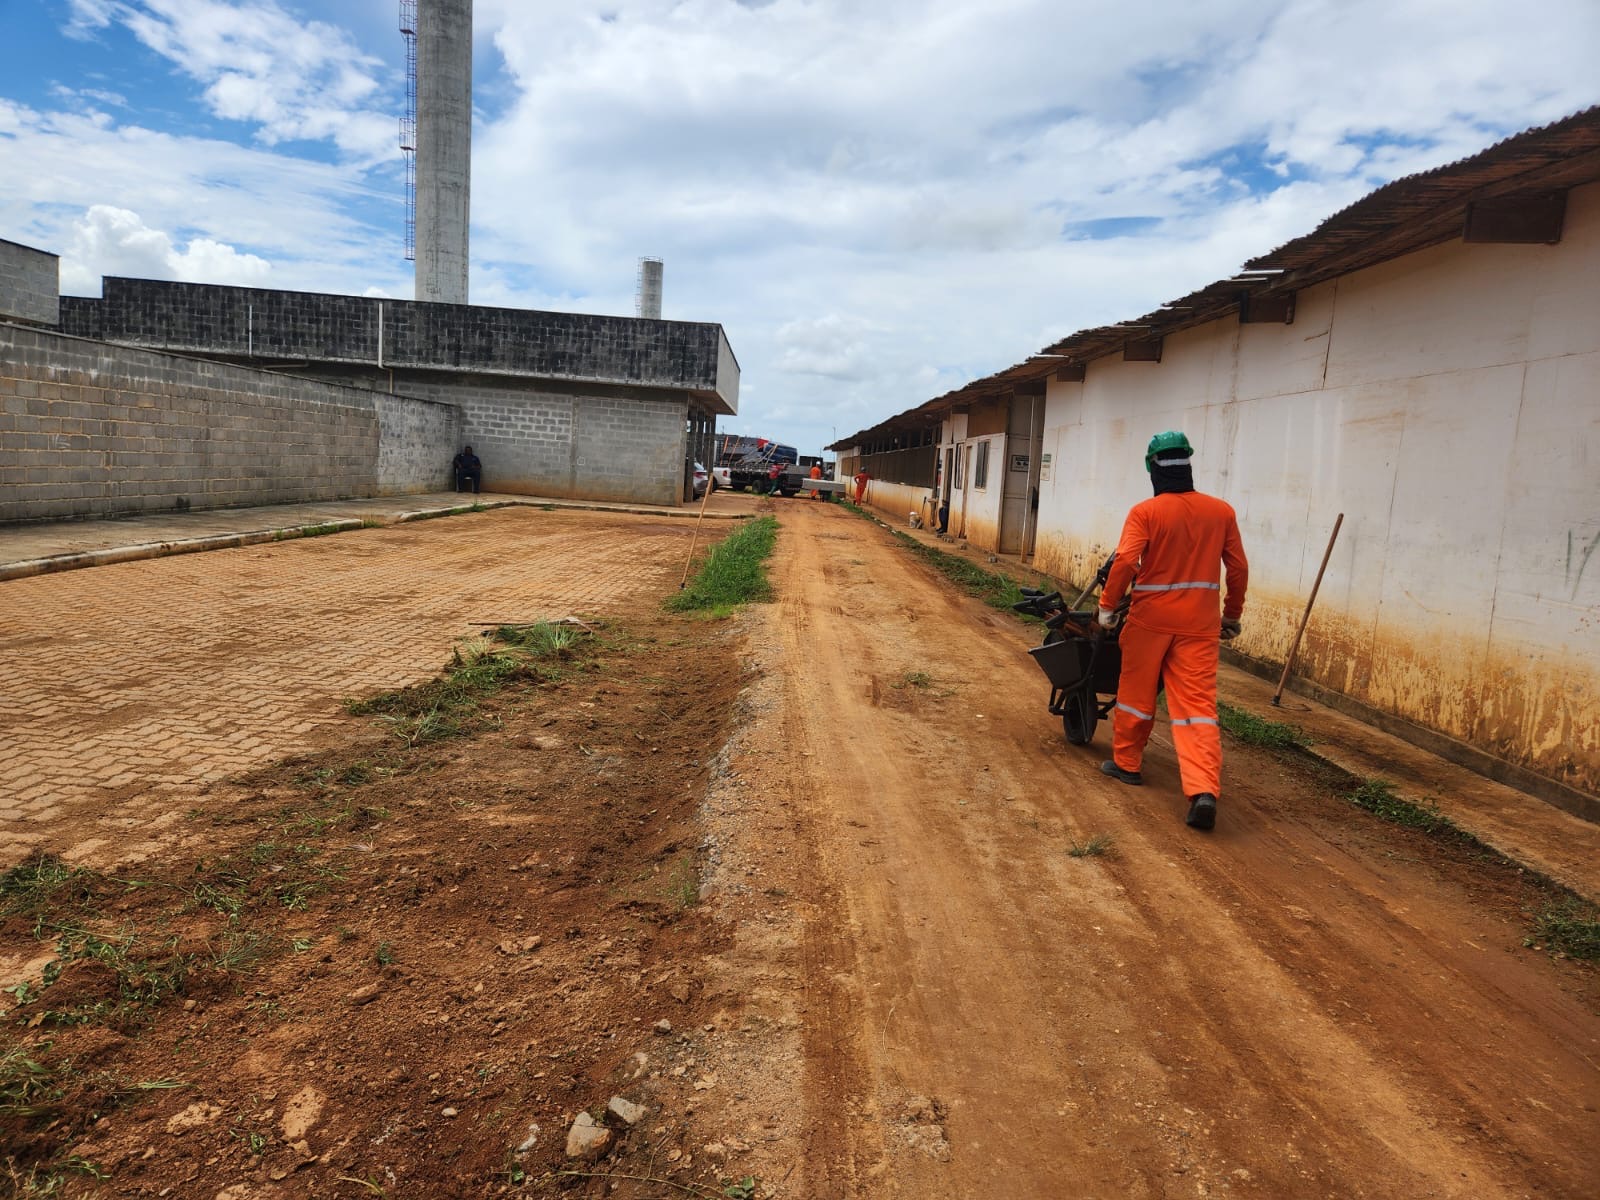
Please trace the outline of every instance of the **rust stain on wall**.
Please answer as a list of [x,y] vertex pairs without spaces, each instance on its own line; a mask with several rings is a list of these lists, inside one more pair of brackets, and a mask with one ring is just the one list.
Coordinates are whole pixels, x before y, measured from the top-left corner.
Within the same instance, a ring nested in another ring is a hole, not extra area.
[[1090,580],[1103,562],[1115,550],[1115,544],[1064,535],[1058,531],[1041,532],[1036,540],[1034,563],[1035,570],[1081,589]]
[[[1484,630],[1454,633],[1419,625],[1384,624],[1374,615],[1359,619],[1337,612],[1314,610],[1297,654],[1294,675],[1588,793],[1600,793],[1600,669],[1576,656],[1553,656],[1541,648],[1498,646],[1490,652]],[[1305,596],[1252,588],[1248,596],[1242,633],[1234,646],[1252,658],[1281,664],[1287,656],[1305,605]],[[1087,582],[1114,546],[1052,532],[1040,535],[1034,569],[1076,588]]]
[[966,541],[972,545],[992,552],[997,551],[999,543],[998,524],[991,519],[968,516],[965,521],[965,531],[963,535]]
[[[1600,675],[1594,664],[1532,647],[1498,647],[1491,653],[1483,630],[1456,633],[1419,625],[1397,626],[1369,618],[1357,622],[1344,614],[1313,612],[1297,656],[1294,675],[1458,740],[1494,756],[1590,793],[1600,793]],[[1237,648],[1253,657],[1280,663],[1287,655],[1305,598],[1251,591]]]

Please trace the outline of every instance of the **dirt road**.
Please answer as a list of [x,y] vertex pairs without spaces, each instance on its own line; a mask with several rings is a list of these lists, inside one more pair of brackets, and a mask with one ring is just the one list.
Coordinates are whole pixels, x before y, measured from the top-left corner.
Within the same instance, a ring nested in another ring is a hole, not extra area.
[[[785,504],[774,572],[780,602],[762,618],[786,699],[745,748],[770,778],[785,770],[803,856],[790,881],[801,918],[807,1142],[799,1194],[810,1196],[1593,1196],[1600,1185],[1600,1025],[1591,975],[1523,947],[1513,881],[1350,808],[1319,782],[1259,751],[1229,746],[1218,830],[1208,837],[1186,829],[1167,729],[1159,724],[1142,789],[1127,789],[1098,774],[1110,730],[1084,750],[1065,746],[1019,623],[961,596],[894,544],[887,533],[838,506]],[[1113,855],[1070,857],[1069,846],[1110,836]]]
[[[538,1195],[640,1200],[675,1194],[793,1200],[893,1197],[1593,1197],[1600,1189],[1600,993],[1596,971],[1523,945],[1538,887],[1480,852],[1395,828],[1349,806],[1309,764],[1229,744],[1218,831],[1187,831],[1164,726],[1135,790],[1098,774],[1109,733],[1082,751],[1065,747],[1019,622],[964,598],[872,524],[837,506],[784,501],[773,575],[779,599],[726,622],[662,614],[688,524],[522,511],[6,583],[13,670],[0,712],[0,834],[16,838],[0,886],[0,986],[5,992],[0,1092],[42,1102],[0,1129],[0,1188],[184,1200]],[[583,656],[475,702],[470,728],[426,740],[341,711],[339,696],[429,677],[474,619],[554,615],[580,608],[606,631]],[[599,1159],[568,1158],[566,1131],[620,1094],[650,1113]],[[66,854],[67,864],[14,856],[32,848]],[[1103,835],[1111,854],[1069,855]]]

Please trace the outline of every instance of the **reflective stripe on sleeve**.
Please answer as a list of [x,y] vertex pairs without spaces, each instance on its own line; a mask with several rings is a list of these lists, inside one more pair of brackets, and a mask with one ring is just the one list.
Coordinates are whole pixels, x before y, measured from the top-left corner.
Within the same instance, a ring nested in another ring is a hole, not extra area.
[[1220,582],[1191,581],[1166,584],[1135,584],[1132,590],[1138,592],[1153,592],[1192,589],[1220,590]]
[[1154,720],[1153,714],[1144,713],[1124,703],[1118,702],[1116,708],[1142,720]]

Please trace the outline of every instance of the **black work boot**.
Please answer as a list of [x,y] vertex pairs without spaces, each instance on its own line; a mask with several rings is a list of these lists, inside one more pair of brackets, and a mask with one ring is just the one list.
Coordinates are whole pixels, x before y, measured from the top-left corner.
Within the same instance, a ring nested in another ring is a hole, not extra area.
[[1114,760],[1107,760],[1101,763],[1101,772],[1125,784],[1133,786],[1141,786],[1143,782],[1142,775],[1139,771],[1127,771],[1119,767]]
[[1186,821],[1187,825],[1198,830],[1210,830],[1214,828],[1216,818],[1217,798],[1209,793],[1201,793],[1192,797]]

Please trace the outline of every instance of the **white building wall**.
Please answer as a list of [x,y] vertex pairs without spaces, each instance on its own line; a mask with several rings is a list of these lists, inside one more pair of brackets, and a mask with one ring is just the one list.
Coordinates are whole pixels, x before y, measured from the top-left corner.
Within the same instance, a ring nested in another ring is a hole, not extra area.
[[1240,325],[1232,317],[1167,338],[1161,364],[1093,361],[1083,383],[1051,383],[1047,397],[1037,567],[1060,578],[1083,581],[1113,547],[1128,507],[1150,494],[1141,459],[1151,434],[1182,428],[1196,445],[1196,485],[1234,503],[1251,564],[1251,587],[1239,649],[1275,661],[1285,656],[1337,513],[1346,516],[1296,668],[1326,686],[1587,791],[1600,792],[1600,254],[1600,184],[1571,192],[1563,241],[1554,246],[1443,244],[1300,293],[1293,325]]

